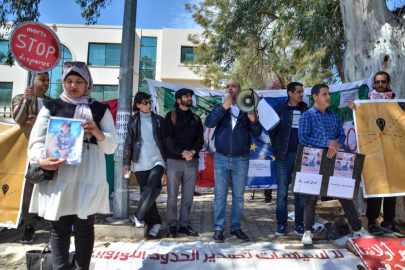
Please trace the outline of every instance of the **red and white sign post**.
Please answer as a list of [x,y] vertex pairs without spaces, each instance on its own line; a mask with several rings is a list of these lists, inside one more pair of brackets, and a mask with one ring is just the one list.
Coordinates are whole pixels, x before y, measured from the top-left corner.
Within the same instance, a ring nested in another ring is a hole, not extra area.
[[35,73],[45,72],[51,70],[59,63],[61,56],[61,48],[59,39],[52,29],[42,23],[34,22],[26,22],[19,25],[15,28],[13,30],[10,37],[10,48],[13,55],[18,64],[24,68]]

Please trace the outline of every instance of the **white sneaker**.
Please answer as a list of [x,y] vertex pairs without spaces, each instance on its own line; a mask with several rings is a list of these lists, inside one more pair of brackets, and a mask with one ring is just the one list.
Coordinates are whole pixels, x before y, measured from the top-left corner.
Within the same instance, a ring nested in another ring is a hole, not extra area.
[[305,232],[302,239],[302,244],[305,246],[309,246],[313,245],[312,239],[313,235],[311,231],[305,231]]
[[149,231],[149,235],[154,236],[152,237],[156,237],[159,232],[160,228],[161,228],[161,224],[157,224],[153,225],[151,229]]
[[140,221],[136,218],[135,214],[133,217],[134,217],[135,226],[139,228],[141,228],[145,226],[145,222],[144,221]]
[[354,238],[374,238],[367,230],[362,227],[361,228],[359,231],[354,232],[353,237]]

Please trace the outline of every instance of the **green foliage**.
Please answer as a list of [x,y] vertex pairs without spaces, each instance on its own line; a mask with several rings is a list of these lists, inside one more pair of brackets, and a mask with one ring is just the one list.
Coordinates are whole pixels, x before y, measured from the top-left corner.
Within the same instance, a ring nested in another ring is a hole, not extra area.
[[75,0],[76,3],[81,7],[82,11],[81,16],[86,20],[86,24],[93,25],[97,23],[97,20],[100,16],[101,10],[105,8],[108,5],[112,3],[112,0]]
[[[252,87],[256,89],[269,89],[276,78],[280,81],[280,87],[284,89],[291,80],[304,82],[307,86],[322,82],[332,82],[339,78],[344,82],[343,67],[344,39],[344,31],[339,6],[339,0],[232,0],[206,0],[199,4],[193,5],[186,5],[186,9],[191,11],[196,22],[204,28],[202,35],[191,35],[188,39],[198,46],[194,51],[196,55],[196,63],[192,66],[195,72],[206,78],[215,65],[215,74],[221,73],[224,78],[233,77],[240,81],[242,85]],[[213,83],[209,78],[208,82]]]
[[[37,21],[40,17],[40,13],[38,8],[41,0],[0,0],[0,27],[8,31],[13,28],[17,25],[24,22],[31,21]],[[75,0],[75,2],[81,7],[82,11],[81,15],[85,19],[87,24],[93,25],[97,23],[97,20],[100,16],[101,9],[105,8],[107,5],[111,4],[113,0]],[[7,55],[7,59],[5,62],[6,65],[13,65],[13,59],[10,50]]]

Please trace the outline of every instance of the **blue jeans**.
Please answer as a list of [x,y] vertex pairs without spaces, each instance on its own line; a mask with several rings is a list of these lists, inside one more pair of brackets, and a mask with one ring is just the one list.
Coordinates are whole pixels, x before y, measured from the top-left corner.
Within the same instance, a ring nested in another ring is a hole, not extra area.
[[249,165],[249,161],[250,155],[231,157],[226,156],[216,153],[214,157],[215,194],[214,203],[215,230],[223,231],[225,226],[226,216],[227,197],[230,178],[232,181],[232,198],[231,217],[230,215],[231,223],[230,230],[233,231],[240,229],[240,220],[242,215],[244,204],[244,195],[246,184]]
[[[275,161],[276,177],[278,187],[277,188],[276,216],[277,221],[278,225],[287,225],[288,213],[287,209],[288,187],[292,180],[292,174],[295,162],[296,154],[294,153],[288,153],[285,161],[277,160]],[[294,193],[295,209],[295,226],[304,226],[304,210],[305,198],[303,194]]]

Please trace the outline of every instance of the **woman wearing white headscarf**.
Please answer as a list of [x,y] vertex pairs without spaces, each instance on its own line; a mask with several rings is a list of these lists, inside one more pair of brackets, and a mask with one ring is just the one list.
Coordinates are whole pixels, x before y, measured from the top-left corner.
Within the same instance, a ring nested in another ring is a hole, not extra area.
[[[76,269],[89,269],[94,242],[94,219],[96,213],[110,213],[108,193],[109,188],[106,179],[105,154],[112,154],[117,146],[117,135],[112,116],[107,106],[95,100],[90,97],[93,84],[90,72],[86,64],[82,62],[66,62],[62,74],[63,92],[58,99],[52,100],[45,104],[38,115],[36,123],[33,127],[29,143],[28,154],[31,166],[39,166],[46,170],[58,170],[52,181],[46,181],[35,185],[31,200],[30,211],[50,221],[51,227],[51,244],[54,269],[69,269],[69,263],[68,259],[71,233],[73,225],[74,229],[76,256]],[[45,141],[48,124],[51,116],[86,120],[81,124],[85,132],[82,153],[82,162],[78,165],[66,165],[63,160],[53,157],[45,158]]]

